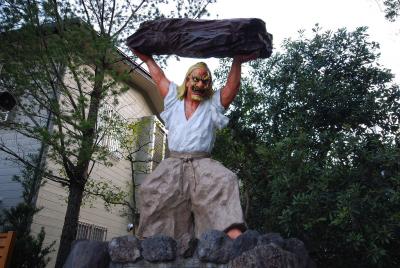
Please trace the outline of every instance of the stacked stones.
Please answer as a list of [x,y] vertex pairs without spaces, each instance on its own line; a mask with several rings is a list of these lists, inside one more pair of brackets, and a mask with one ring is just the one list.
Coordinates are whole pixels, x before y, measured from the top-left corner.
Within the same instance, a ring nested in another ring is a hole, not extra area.
[[[220,268],[238,268],[249,267],[260,268],[269,267],[312,268],[316,266],[309,256],[303,242],[295,238],[283,239],[278,233],[271,233],[262,235],[250,229],[234,240],[230,239],[225,233],[215,230],[206,231],[198,240],[188,236],[176,241],[170,237],[162,235],[156,235],[142,241],[131,235],[114,238],[108,243],[83,240],[76,241],[64,267],[99,267],[122,268],[150,267],[167,268],[179,267]],[[92,253],[87,247],[93,248]]]

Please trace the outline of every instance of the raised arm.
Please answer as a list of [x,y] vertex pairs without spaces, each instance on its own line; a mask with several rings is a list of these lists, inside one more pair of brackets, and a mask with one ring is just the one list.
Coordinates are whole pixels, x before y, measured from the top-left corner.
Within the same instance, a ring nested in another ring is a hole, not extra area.
[[133,53],[141,60],[146,64],[149,70],[151,76],[154,81],[155,82],[160,93],[163,98],[167,95],[169,87],[170,82],[166,77],[164,73],[157,63],[154,61],[153,57],[142,53],[136,50],[132,50]]
[[238,55],[234,57],[230,71],[227,80],[226,85],[222,88],[221,93],[221,104],[226,110],[231,103],[232,103],[238,92],[240,87],[241,73],[241,65],[246,62],[252,60],[256,59],[258,57],[258,53],[254,53],[249,55]]

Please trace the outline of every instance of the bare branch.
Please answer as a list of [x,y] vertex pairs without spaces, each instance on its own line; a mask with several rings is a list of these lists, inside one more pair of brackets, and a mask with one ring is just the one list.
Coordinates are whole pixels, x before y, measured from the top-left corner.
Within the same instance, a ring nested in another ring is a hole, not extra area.
[[[7,147],[3,144],[1,144],[0,147],[0,151],[2,151],[13,157],[16,160],[22,164],[27,167],[36,169],[38,168],[36,164],[32,163],[28,160],[22,157],[16,153],[11,149]],[[65,178],[64,178],[54,175],[47,171],[43,170],[41,170],[42,174],[47,178],[53,181],[62,183],[67,184],[69,184],[69,180]]]
[[120,34],[130,22],[133,18],[136,13],[146,1],[147,0],[142,0],[142,2],[137,6],[135,10],[132,10],[132,12],[129,18],[125,21],[124,25],[121,26],[120,29],[115,32],[112,36],[112,38],[114,38]]
[[204,6],[198,10],[197,14],[194,16],[194,19],[198,19],[201,15],[206,9],[207,7],[210,3],[210,1],[208,0],[206,0],[206,2]]
[[107,34],[110,35],[112,30],[114,16],[115,14],[116,0],[113,0],[113,5],[111,13],[111,17],[109,27]]
[[[99,18],[95,8],[93,5],[92,1],[90,0],[89,0],[90,8],[91,6],[94,15],[95,15],[98,25],[101,25],[101,21],[100,18]],[[83,0],[82,2],[84,2]]]
[[[79,79],[79,77],[73,64],[72,63],[70,58],[68,58],[68,62],[69,62],[68,66],[72,73],[75,81],[77,85],[80,97],[80,102],[84,99],[83,88],[82,89],[81,79]],[[80,111],[82,119],[85,119],[85,113],[84,104],[83,106],[81,102],[81,109]]]
[[84,189],[85,193],[102,198],[106,203],[113,205],[121,205],[126,206],[133,211],[136,211],[136,208],[132,207],[130,203],[129,202],[124,200],[125,201],[115,201],[111,200],[104,194],[98,192],[94,192],[87,189]]
[[104,11],[105,7],[105,0],[102,1],[101,14],[100,12],[101,16],[101,22],[100,26],[101,30],[101,33],[105,33],[104,22],[104,15],[105,9]]
[[85,3],[85,0],[81,0],[81,3],[84,9],[84,11],[86,15],[87,19],[87,23],[90,24],[91,24],[91,21],[90,16]]

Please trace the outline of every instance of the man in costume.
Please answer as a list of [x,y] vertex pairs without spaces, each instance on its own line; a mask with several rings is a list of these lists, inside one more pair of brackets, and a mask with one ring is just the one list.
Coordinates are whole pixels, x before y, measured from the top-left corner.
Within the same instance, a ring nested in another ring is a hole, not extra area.
[[214,144],[216,130],[225,127],[229,120],[223,113],[234,99],[238,92],[240,86],[241,72],[241,64],[256,58],[256,54],[235,56],[225,86],[220,90],[214,92],[212,88],[212,79],[210,71],[205,63],[200,62],[190,67],[181,86],[177,86],[174,82],[168,80],[161,69],[151,56],[145,55],[134,49],[133,52],[147,65],[151,76],[164,100],[164,111],[160,114],[168,130],[168,143],[170,151],[170,157],[161,162],[157,167],[145,180],[140,187],[139,193],[140,207],[140,221],[138,229],[138,237],[147,237],[157,234],[163,234],[178,239],[187,234],[198,237],[206,230],[213,229],[224,231],[233,239],[240,235],[246,228],[240,203],[238,181],[237,176],[217,161],[210,158],[210,153]]

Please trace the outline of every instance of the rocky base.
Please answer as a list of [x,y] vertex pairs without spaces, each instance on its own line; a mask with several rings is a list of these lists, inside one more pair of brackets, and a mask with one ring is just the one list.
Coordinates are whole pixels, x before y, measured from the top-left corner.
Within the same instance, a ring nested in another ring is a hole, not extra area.
[[274,267],[301,268],[314,268],[316,264],[310,259],[303,242],[295,238],[283,239],[278,233],[270,233],[262,235],[250,229],[234,240],[230,239],[225,233],[214,230],[206,231],[199,239],[184,237],[177,241],[168,236],[156,235],[142,241],[131,235],[114,238],[109,242],[102,242],[83,240],[75,241],[64,268],[95,267],[124,268],[148,267],[171,268],[179,267],[202,268],[241,268],[245,267],[264,268]]

